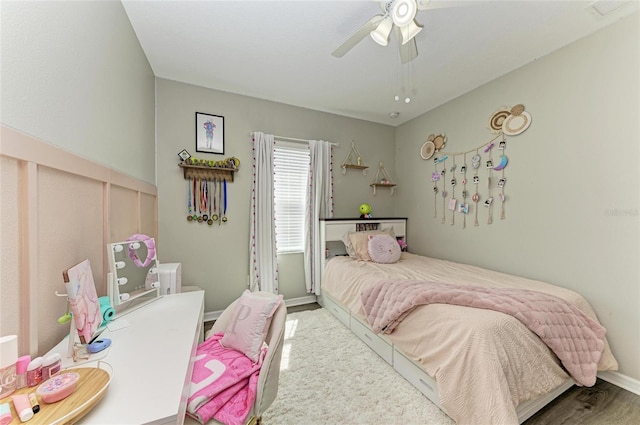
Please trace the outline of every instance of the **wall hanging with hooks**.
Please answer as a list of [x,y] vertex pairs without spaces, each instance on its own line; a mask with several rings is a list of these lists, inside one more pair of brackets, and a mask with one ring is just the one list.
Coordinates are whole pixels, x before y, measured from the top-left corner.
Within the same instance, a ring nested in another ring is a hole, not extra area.
[[188,180],[187,213],[187,221],[197,223],[205,223],[210,226],[216,223],[220,225],[228,221],[227,212],[229,208],[228,184],[234,181],[235,172],[239,170],[240,161],[236,156],[217,161],[192,158],[184,149],[178,155],[183,161],[178,165],[184,170],[184,178]]
[[[420,156],[425,160],[433,158],[435,170],[430,176],[433,184],[434,208],[434,218],[438,218],[438,194],[442,199],[441,224],[447,223],[447,214],[450,214],[450,224],[454,226],[456,213],[462,214],[462,228],[466,228],[466,217],[471,211],[474,215],[474,225],[479,227],[479,206],[483,205],[487,212],[487,224],[493,224],[494,196],[500,201],[500,219],[505,220],[505,203],[507,199],[505,192],[506,177],[505,170],[509,162],[505,152],[507,147],[506,136],[517,136],[526,130],[531,122],[531,116],[521,103],[510,108],[506,107],[499,108],[489,119],[488,128],[496,136],[481,145],[465,151],[457,152],[446,152],[441,150],[447,141],[444,135],[430,136],[420,149]],[[494,162],[493,152],[499,151],[498,161]],[[460,186],[460,194],[456,195],[457,186]],[[481,190],[482,185],[486,187],[486,191]],[[469,197],[473,203],[469,205]]]

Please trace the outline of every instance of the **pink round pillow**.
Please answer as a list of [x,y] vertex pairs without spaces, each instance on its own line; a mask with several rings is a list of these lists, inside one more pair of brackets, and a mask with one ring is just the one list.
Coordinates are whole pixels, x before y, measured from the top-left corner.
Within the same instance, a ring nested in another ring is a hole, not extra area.
[[369,255],[374,262],[383,264],[396,263],[400,258],[401,254],[401,250],[399,245],[395,238],[387,234],[380,234],[376,235],[369,235],[368,239],[368,249]]

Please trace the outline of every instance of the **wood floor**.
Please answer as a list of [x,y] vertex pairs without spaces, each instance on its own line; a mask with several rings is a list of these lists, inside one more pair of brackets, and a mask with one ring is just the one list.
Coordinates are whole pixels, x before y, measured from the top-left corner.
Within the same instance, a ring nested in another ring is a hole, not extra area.
[[602,380],[598,379],[595,386],[589,388],[574,386],[560,396],[524,423],[524,425],[548,425],[552,424],[573,425],[640,425],[640,396]]
[[[598,379],[595,386],[589,388],[574,386],[553,401],[526,421],[523,425],[640,425],[640,396],[602,380]],[[317,303],[288,307],[288,313],[321,308]]]

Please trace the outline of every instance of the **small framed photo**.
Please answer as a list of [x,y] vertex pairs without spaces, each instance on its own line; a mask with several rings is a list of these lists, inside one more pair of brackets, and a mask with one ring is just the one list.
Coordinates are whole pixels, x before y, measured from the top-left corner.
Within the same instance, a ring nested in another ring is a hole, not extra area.
[[184,149],[178,153],[178,155],[181,159],[183,161],[188,161],[191,156],[187,150],[185,149]]
[[196,112],[195,117],[196,151],[200,152],[216,154],[224,154],[224,117],[222,116]]

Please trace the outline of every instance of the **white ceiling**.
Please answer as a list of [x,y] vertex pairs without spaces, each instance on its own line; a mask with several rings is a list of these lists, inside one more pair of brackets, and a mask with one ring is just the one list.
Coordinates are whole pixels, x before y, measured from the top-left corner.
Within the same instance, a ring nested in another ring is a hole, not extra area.
[[[382,12],[378,1],[137,1],[123,0],[126,12],[156,76],[200,86],[396,126],[618,20],[640,9],[640,1],[598,1],[622,6],[605,16],[598,15],[591,6],[594,1],[495,1],[431,0],[432,9],[419,11],[416,20],[425,27],[416,37],[419,56],[407,65],[400,65],[397,40],[393,33],[388,47],[382,47],[367,37],[342,58],[334,58],[330,53],[370,18]],[[389,112],[400,112],[399,118],[390,118]],[[403,102],[407,90],[412,102]],[[395,95],[401,95],[399,103],[393,99]]]

